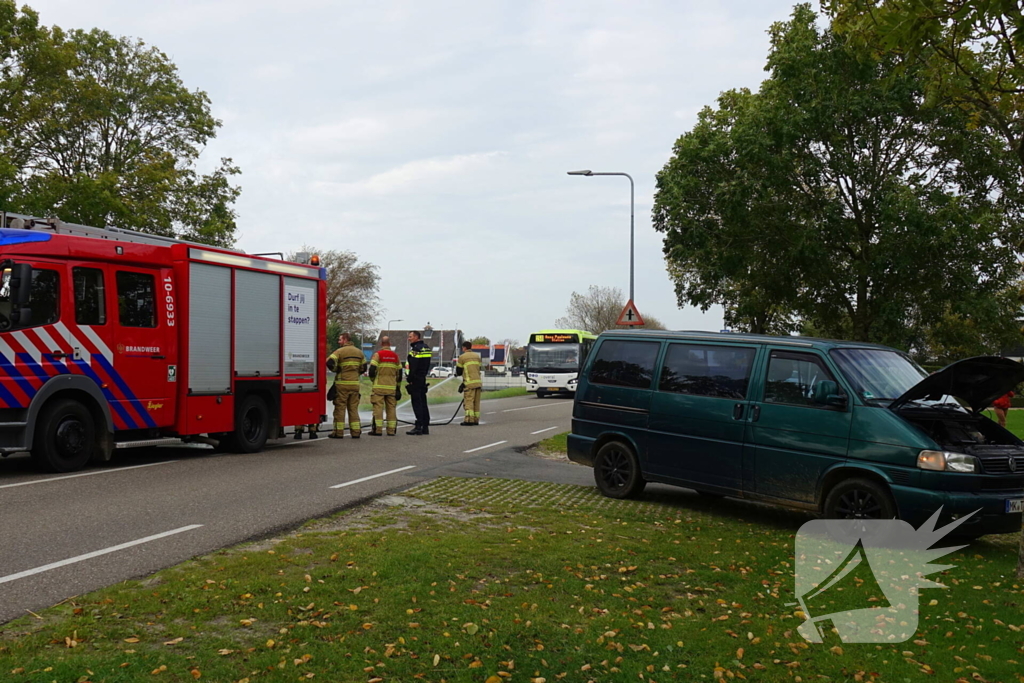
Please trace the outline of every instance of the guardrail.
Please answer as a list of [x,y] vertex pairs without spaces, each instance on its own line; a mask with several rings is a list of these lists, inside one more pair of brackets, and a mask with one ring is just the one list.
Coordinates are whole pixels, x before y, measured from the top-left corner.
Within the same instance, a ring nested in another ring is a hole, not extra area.
[[510,375],[484,375],[482,378],[482,389],[485,391],[492,391],[515,387],[526,387],[526,377],[521,375],[514,377]]

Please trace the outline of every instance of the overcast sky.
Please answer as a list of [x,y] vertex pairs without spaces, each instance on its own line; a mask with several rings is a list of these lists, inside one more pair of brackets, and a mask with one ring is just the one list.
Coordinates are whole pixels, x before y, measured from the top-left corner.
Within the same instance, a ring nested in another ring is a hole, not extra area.
[[650,217],[655,175],[668,160],[674,141],[694,125],[697,112],[728,88],[757,88],[763,79],[770,23],[787,19],[794,3],[775,0],[666,1],[346,2],[335,0],[147,0],[26,0],[45,24],[71,28],[101,28],[158,46],[175,62],[187,87],[206,91],[223,126],[202,157],[209,167],[221,156],[231,157],[242,168],[238,247],[249,252],[297,250],[303,242],[325,249],[348,249],[380,267],[383,314],[379,325],[459,327],[469,334],[526,341],[529,332],[553,326],[572,294],[594,284],[629,289],[629,183],[625,178],[569,177],[566,170],[627,171],[636,181],[636,303],[641,314],[655,314],[671,329],[721,329],[721,310],[679,309]]

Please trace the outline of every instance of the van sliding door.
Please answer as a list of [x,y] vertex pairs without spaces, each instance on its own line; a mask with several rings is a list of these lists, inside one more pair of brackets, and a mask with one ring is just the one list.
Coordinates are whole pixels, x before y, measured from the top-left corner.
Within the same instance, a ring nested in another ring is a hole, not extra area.
[[745,423],[749,410],[749,383],[758,347],[701,343],[671,343],[667,348],[658,384],[651,401],[649,467],[652,474],[718,490],[739,493],[742,489],[743,446]]

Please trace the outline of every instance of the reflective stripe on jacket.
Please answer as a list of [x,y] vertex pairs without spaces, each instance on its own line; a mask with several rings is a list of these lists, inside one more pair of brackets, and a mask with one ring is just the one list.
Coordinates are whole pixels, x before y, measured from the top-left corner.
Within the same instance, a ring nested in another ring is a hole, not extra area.
[[408,381],[412,383],[425,384],[430,367],[432,355],[432,350],[421,340],[412,344],[408,356],[408,367],[409,365]]
[[471,351],[466,351],[457,359],[457,368],[462,368],[463,372],[461,373],[464,378],[465,387],[469,389],[482,387],[482,382],[480,373],[481,367],[481,355]]
[[359,387],[359,378],[366,368],[365,355],[355,347],[353,343],[349,342],[332,353],[328,360],[334,359],[334,369],[336,373],[335,384],[339,387]]
[[401,379],[402,372],[399,357],[392,349],[386,348],[374,353],[370,362],[370,373],[374,380],[372,393],[380,395],[394,394],[397,384]]

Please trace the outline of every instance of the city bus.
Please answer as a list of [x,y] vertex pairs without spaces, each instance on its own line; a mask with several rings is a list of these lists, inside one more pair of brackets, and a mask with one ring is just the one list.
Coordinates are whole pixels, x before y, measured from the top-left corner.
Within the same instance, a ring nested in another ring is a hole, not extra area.
[[594,334],[580,330],[541,330],[530,335],[526,355],[526,373],[527,391],[536,393],[538,399],[550,394],[574,395],[576,389],[579,370],[597,338]]

